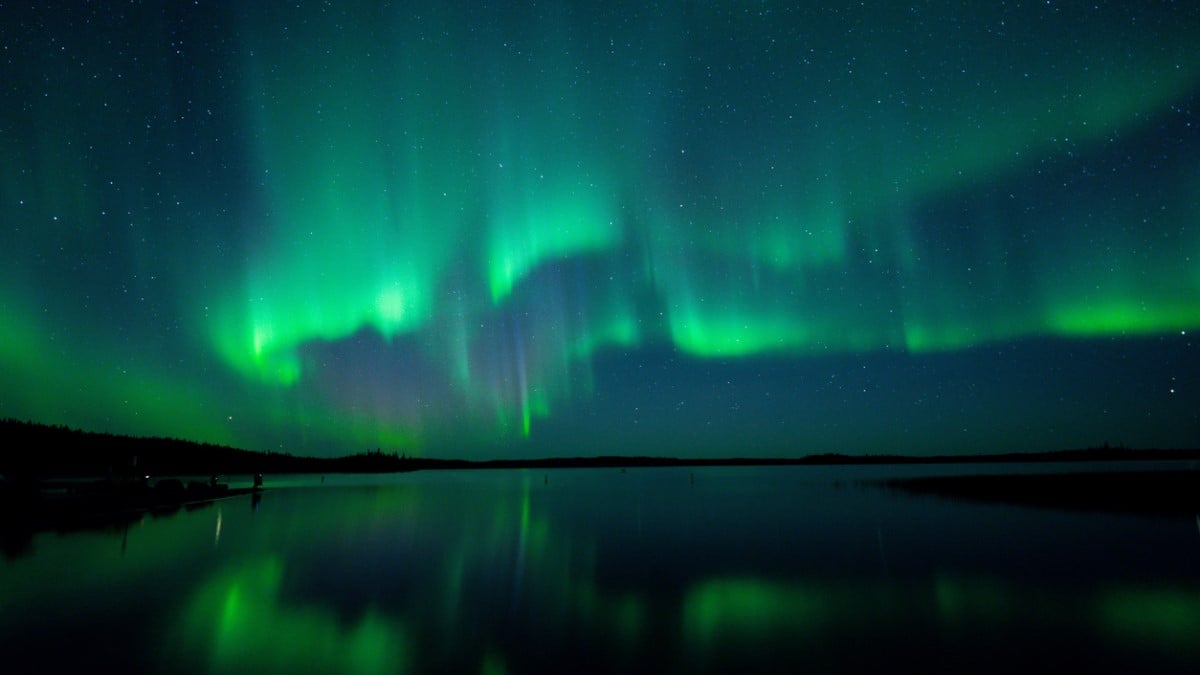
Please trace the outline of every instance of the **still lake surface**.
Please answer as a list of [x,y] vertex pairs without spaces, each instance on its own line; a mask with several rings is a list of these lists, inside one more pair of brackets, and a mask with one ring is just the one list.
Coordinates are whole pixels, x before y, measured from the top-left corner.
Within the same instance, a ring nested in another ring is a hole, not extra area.
[[1062,466],[787,467],[453,471],[376,476],[269,477],[265,494],[225,499],[199,508],[145,516],[128,526],[71,533],[42,533],[0,562],[0,652],[5,670],[164,672],[456,672],[485,674],[559,672],[1021,672],[1200,672],[1200,521],[1195,516],[1165,517],[1073,512],[922,497],[859,484],[859,480],[944,473],[1063,470]]

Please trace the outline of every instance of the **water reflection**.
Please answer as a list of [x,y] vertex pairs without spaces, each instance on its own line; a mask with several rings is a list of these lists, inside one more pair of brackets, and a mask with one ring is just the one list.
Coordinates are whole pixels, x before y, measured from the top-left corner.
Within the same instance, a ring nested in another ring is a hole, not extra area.
[[405,672],[410,639],[402,625],[373,611],[368,611],[356,619],[344,622],[330,609],[322,606],[289,603],[280,597],[285,567],[280,559],[272,557],[240,563],[218,573],[203,583],[186,603],[181,624],[177,629],[183,648],[171,661],[187,668],[201,663],[208,672],[313,672],[392,673]]
[[0,568],[0,635],[17,637],[18,653],[59,671],[84,663],[52,645],[110,633],[113,617],[121,617],[124,641],[103,648],[105,666],[131,671],[481,672],[699,672],[872,669],[991,672],[1050,666],[1107,670],[1149,665],[1161,672],[1192,672],[1200,642],[1200,546],[1192,520],[1050,512],[960,503],[834,486],[801,472],[711,470],[552,473],[489,472],[417,476],[378,485],[328,484],[273,490],[257,501],[232,499],[212,508],[141,520],[126,531],[37,536],[33,552]]
[[1006,672],[1019,665],[1040,669],[1087,665],[1087,671],[1123,672],[1132,667],[1185,671],[1200,660],[1200,595],[1195,587],[1141,588],[1105,587],[1084,592],[1014,584],[997,579],[938,576],[929,584],[903,585],[853,582],[791,582],[751,578],[715,578],[696,585],[682,602],[684,650],[692,671],[772,670],[787,662],[823,670],[861,670],[886,667],[953,672]]
[[1096,598],[1097,614],[1103,628],[1120,641],[1159,651],[1171,651],[1181,653],[1193,658],[1200,658],[1200,595],[1195,588],[1115,588],[1099,593]]

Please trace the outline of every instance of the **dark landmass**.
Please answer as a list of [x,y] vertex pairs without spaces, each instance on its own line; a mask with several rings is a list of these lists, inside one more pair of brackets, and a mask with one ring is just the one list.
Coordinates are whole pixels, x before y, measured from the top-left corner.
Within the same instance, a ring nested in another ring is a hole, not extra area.
[[153,483],[148,479],[122,479],[108,478],[94,481],[6,481],[0,484],[0,553],[7,558],[15,558],[30,552],[34,534],[43,531],[70,532],[86,530],[125,530],[148,514],[152,516],[169,515],[181,509],[192,510],[206,507],[217,500],[249,494],[253,496],[252,507],[256,507],[261,495],[261,488],[232,488],[215,480],[185,482],[175,478],[161,479]]
[[1187,515],[1200,514],[1200,471],[1144,471],[920,477],[883,481],[882,485],[909,493],[972,501],[1056,509],[1152,515]]
[[[384,473],[446,469],[605,468],[695,466],[903,465],[1163,460],[1200,460],[1200,450],[1163,450],[1104,447],[1052,452],[930,457],[823,454],[794,458],[742,458],[696,459],[615,455],[611,456],[479,461],[414,458],[378,450],[337,458],[298,457],[285,453],[265,453],[167,438],[142,438],[95,433],[13,420],[0,420],[0,520],[0,548],[9,557],[27,552],[36,531],[122,528],[146,516],[202,507],[216,499],[253,493],[255,507],[262,494],[255,489],[232,489],[217,480],[216,475],[312,473]],[[1161,515],[1200,513],[1200,471],[1137,471],[1111,472],[921,477],[885,481],[876,484],[914,494],[1028,506]],[[205,476],[206,480],[183,481],[172,476]]]
[[216,499],[258,493],[262,488],[230,488],[225,484],[212,485],[196,482],[185,483],[177,479],[162,479],[153,484],[147,482],[101,480],[68,484],[52,482],[44,483],[31,490],[20,484],[7,486],[0,490],[0,524],[15,519],[34,529],[41,529],[51,526],[60,529],[86,528],[92,521],[109,521],[112,517],[137,514],[144,511],[172,511],[179,508],[208,503]]
[[613,455],[609,456],[477,461],[419,458],[377,450],[336,458],[303,457],[279,452],[259,452],[168,438],[146,438],[97,433],[8,419],[0,421],[0,444],[7,449],[0,458],[0,473],[11,478],[33,479],[69,476],[200,475],[315,473],[381,473],[445,469],[577,468],[604,468],[693,466],[884,465],[893,464],[964,464],[1030,462],[1200,460],[1200,449],[1133,449],[1121,447],[1102,447],[1049,452],[978,455],[929,456],[817,454],[794,458],[749,457],[708,459]]

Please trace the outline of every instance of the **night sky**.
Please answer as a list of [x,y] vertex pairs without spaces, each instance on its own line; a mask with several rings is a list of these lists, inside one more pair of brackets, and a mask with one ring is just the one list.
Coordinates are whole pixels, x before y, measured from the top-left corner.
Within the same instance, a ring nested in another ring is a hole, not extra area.
[[895,452],[961,454],[1114,445],[1200,447],[1200,6],[1193,2],[598,2],[494,3],[445,0],[434,2],[0,2],[0,415],[116,433],[169,436],[300,454],[340,454],[378,447],[414,455],[474,458],[617,454],[744,456]]

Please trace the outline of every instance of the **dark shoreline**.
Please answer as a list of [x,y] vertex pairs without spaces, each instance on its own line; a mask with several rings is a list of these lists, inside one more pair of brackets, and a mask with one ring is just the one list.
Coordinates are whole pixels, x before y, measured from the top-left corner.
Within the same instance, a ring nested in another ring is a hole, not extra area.
[[11,420],[0,420],[0,437],[9,451],[0,456],[0,475],[25,480],[66,477],[99,477],[115,475],[196,476],[243,474],[281,474],[390,473],[425,470],[610,468],[693,466],[926,465],[1108,461],[1200,461],[1200,449],[1135,449],[1120,447],[1102,447],[1043,452],[1014,452],[1001,454],[914,456],[885,454],[857,455],[830,453],[788,457],[679,458],[623,455],[487,460],[481,461],[411,457],[395,452],[371,451],[347,456],[328,458],[298,456],[277,452],[258,452],[176,439],[119,436]]
[[1155,516],[1200,515],[1200,470],[1158,471],[1117,471],[1064,473],[933,476],[886,480],[875,484],[914,495],[925,495],[956,500],[1067,510],[1133,514]]
[[1032,463],[1183,461],[1200,461],[1200,450],[1118,449],[1097,448],[1030,453],[1011,453],[963,456],[846,455],[833,453],[799,457],[693,458],[630,456],[563,457],[515,460],[505,459],[475,461],[467,460],[417,458],[404,460],[405,470],[474,469],[531,469],[592,468],[767,466],[850,466],[913,465],[964,465]]
[[169,515],[181,510],[193,510],[207,507],[219,500],[251,495],[254,507],[261,498],[262,488],[230,488],[226,485],[183,484],[176,479],[165,479],[156,487],[137,481],[116,481],[105,479],[91,482],[77,482],[66,488],[61,482],[30,483],[12,482],[0,483],[0,552],[6,557],[14,557],[28,551],[34,534],[46,531],[65,533],[78,531],[123,529],[147,516],[156,517]]
[[[618,455],[482,461],[416,458],[378,451],[337,458],[298,457],[282,453],[262,453],[171,439],[136,438],[93,433],[4,419],[0,424],[0,436],[12,450],[0,458],[0,528],[23,539],[33,531],[84,529],[109,526],[150,514],[198,507],[218,499],[254,493],[259,500],[258,491],[192,481],[186,485],[170,476],[265,475],[312,474],[381,473],[448,470],[577,469],[610,469],[671,467],[855,466],[1020,464],[1171,461],[1200,462],[1200,450],[1171,450],[1106,447],[1048,452],[953,456],[926,456],[821,454],[795,457],[678,458]],[[1186,469],[1164,471],[1133,467],[1128,471],[1072,472],[1066,467],[1054,473],[927,476],[868,483],[911,494],[1024,506],[1158,515],[1200,513],[1200,470]]]

